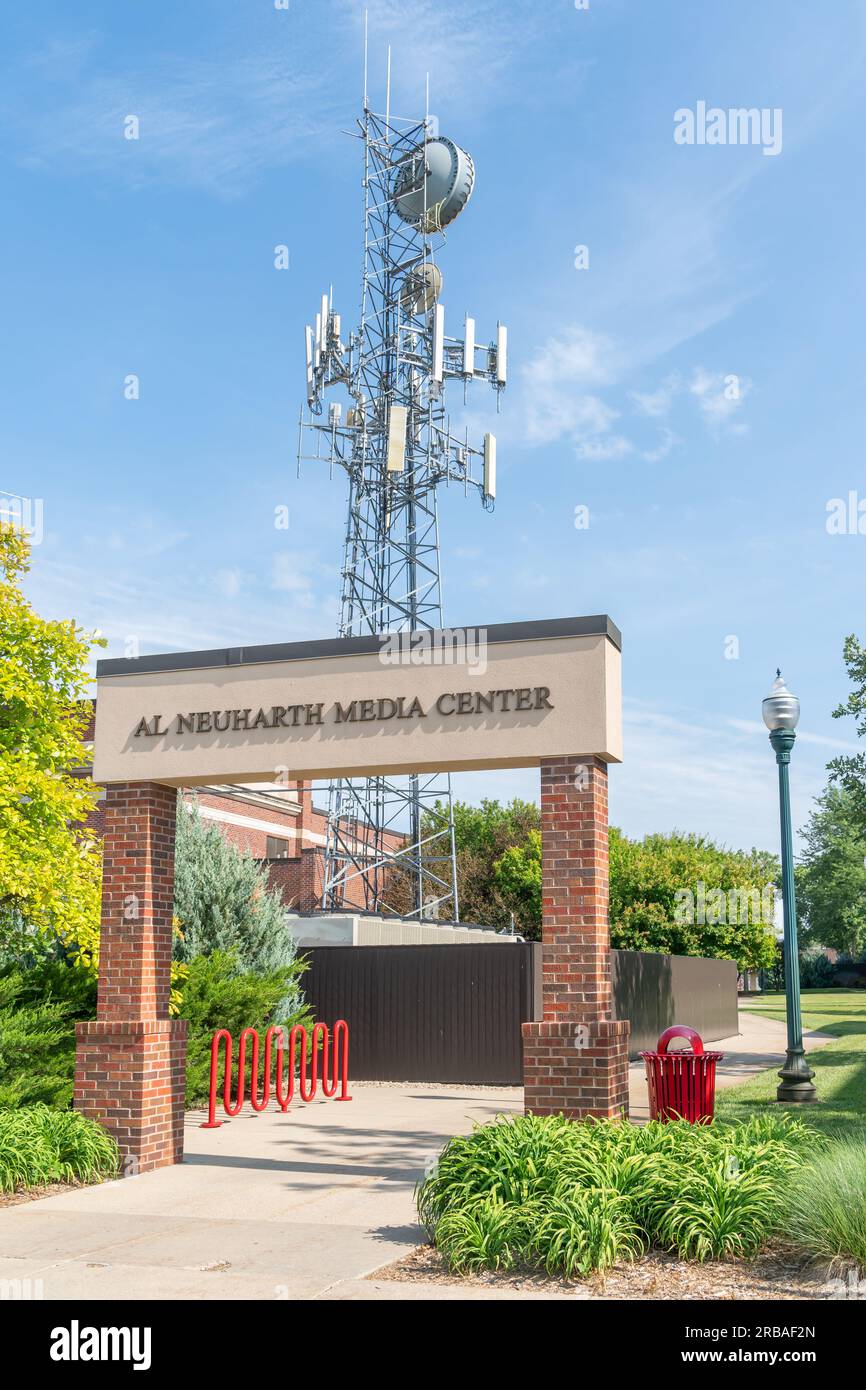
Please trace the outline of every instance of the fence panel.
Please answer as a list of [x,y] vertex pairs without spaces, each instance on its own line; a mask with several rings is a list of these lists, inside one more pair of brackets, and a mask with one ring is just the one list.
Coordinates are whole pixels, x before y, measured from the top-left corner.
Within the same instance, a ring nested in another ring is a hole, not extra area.
[[304,979],[304,990],[316,1017],[341,1017],[348,1022],[352,1042],[352,1079],[459,1082],[482,1084],[520,1084],[522,1080],[521,1022],[532,1017],[532,948],[520,943],[492,947],[487,945],[319,947],[304,951],[312,964]]
[[[305,991],[316,1018],[345,1018],[351,1031],[352,1079],[522,1085],[522,1022],[542,1017],[540,943],[518,943],[493,947],[488,945],[317,947],[304,950],[311,966],[304,978]],[[672,1023],[679,1022],[695,1027],[708,1042],[737,1034],[736,965],[732,962],[665,956],[638,952],[612,951],[615,1016],[631,1020],[630,1054],[654,1047],[659,1034]]]
[[737,969],[734,961],[663,955],[652,953],[612,950],[612,967],[615,1017],[631,1022],[629,1045],[632,1058],[641,1050],[653,1050],[660,1034],[673,1023],[684,1023],[696,1029],[707,1043],[735,1035],[738,1031]]

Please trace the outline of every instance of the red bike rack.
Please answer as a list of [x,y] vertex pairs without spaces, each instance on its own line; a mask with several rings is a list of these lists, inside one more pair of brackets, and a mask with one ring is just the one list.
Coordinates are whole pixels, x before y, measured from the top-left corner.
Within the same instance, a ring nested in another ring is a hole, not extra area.
[[306,1104],[315,1098],[319,1084],[319,1054],[322,1059],[321,1089],[323,1096],[349,1102],[352,1098],[348,1093],[348,1060],[349,1038],[348,1023],[338,1019],[331,1034],[324,1023],[316,1023],[309,1034],[304,1026],[296,1025],[289,1030],[287,1050],[284,1027],[271,1026],[265,1034],[261,1086],[259,1075],[260,1041],[256,1028],[246,1028],[240,1033],[238,1043],[236,1097],[231,1101],[234,1045],[231,1033],[225,1029],[218,1030],[212,1037],[208,1120],[199,1127],[216,1129],[224,1123],[216,1118],[220,1043],[224,1043],[223,1052],[224,1073],[222,1091],[222,1107],[229,1118],[239,1114],[244,1104],[249,1043],[250,1083],[250,1103],[254,1111],[261,1112],[268,1106],[271,1096],[271,1070],[275,1071],[275,1096],[280,1108],[285,1114],[294,1098],[297,1074],[299,1098]]

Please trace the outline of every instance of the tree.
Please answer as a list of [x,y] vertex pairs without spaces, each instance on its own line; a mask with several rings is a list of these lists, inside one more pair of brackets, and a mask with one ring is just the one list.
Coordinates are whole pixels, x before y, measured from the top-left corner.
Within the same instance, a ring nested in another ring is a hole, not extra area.
[[[866,734],[866,649],[860,644],[855,635],[851,634],[845,640],[843,647],[843,657],[849,677],[854,687],[849,694],[847,700],[832,712],[835,719],[851,715],[855,720],[858,737]],[[828,766],[832,782],[849,794],[852,813],[857,817],[861,826],[866,830],[866,753],[860,752],[853,755],[841,756],[831,761]]]
[[649,835],[640,841],[630,840],[612,826],[610,833],[610,913],[612,945],[617,948],[736,960],[739,971],[770,966],[774,954],[773,889],[780,872],[778,860],[771,854],[755,850],[748,852],[729,850],[695,834]]
[[858,796],[843,785],[832,785],[818,800],[803,834],[804,849],[796,880],[800,940],[803,947],[815,946],[832,947],[856,957],[866,948],[866,838]]
[[[487,798],[478,806],[454,802],[454,816],[458,888],[461,921],[474,922],[504,930],[510,927],[513,912],[516,929],[524,935],[537,938],[540,930],[540,811],[536,804],[515,799],[507,805]],[[537,906],[525,876],[532,873],[532,832],[538,836],[538,881]],[[520,855],[511,857],[507,867],[498,872],[497,863],[511,850],[519,851]]]
[[0,523],[0,948],[7,952],[22,947],[34,934],[55,936],[72,947],[91,940],[98,929],[101,855],[95,838],[81,827],[96,802],[91,781],[75,774],[87,761],[82,739],[89,719],[87,661],[95,639],[72,621],[40,619],[20,590],[20,580],[29,568],[30,544],[22,532]]
[[530,829],[524,844],[511,846],[505,852],[494,864],[493,877],[505,903],[513,904],[515,924],[524,935],[535,937],[539,936],[542,917],[542,850],[540,830]]
[[292,1012],[300,1006],[299,978],[305,966],[297,957],[295,942],[286,924],[286,910],[279,896],[268,888],[267,873],[252,857],[227,841],[215,825],[203,822],[196,804],[178,800],[174,903],[176,925],[174,958],[184,964],[217,951],[232,955],[240,970],[265,975],[289,966],[291,987],[281,1005],[283,1012]]
[[[697,835],[651,835],[640,841],[630,840],[614,827],[610,829],[610,916],[612,945],[617,948],[736,960],[739,970],[765,967],[774,960],[773,889],[779,875],[779,862],[771,853],[731,851]],[[509,806],[487,799],[478,807],[457,802],[454,809],[461,919],[507,929],[513,912],[516,929],[529,940],[541,938],[542,908],[542,864],[539,806],[515,799]]]

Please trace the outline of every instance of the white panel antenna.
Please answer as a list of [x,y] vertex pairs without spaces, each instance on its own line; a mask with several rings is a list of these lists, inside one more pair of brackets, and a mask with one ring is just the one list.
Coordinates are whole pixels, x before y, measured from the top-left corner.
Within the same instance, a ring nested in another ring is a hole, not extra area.
[[313,331],[309,325],[305,329],[306,367],[307,397],[309,403],[312,403],[314,396]]
[[321,307],[321,344],[323,353],[327,354],[329,342],[330,313],[328,295],[326,294],[322,296]]
[[394,404],[390,407],[387,450],[387,472],[403,472],[405,465],[408,412],[406,407]]
[[475,332],[476,326],[474,318],[467,316],[465,326],[463,369],[464,374],[468,376],[474,375],[475,357]]
[[483,491],[484,498],[495,499],[496,495],[496,437],[490,433],[486,433],[484,437]]
[[505,387],[507,380],[507,359],[508,331],[506,326],[500,323],[497,327],[496,352],[496,384]]
[[444,374],[444,358],[445,314],[444,306],[437,303],[434,309],[433,326],[433,356],[432,379],[437,382],[442,383]]

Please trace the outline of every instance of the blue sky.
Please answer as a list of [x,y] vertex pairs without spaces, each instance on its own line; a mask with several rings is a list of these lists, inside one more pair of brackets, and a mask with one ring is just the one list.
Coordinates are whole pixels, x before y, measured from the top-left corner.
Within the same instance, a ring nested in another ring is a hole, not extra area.
[[[819,6],[808,0],[732,0],[724,7],[628,0],[507,0],[293,0],[285,11],[264,0],[189,6],[43,2],[3,16],[0,92],[4,249],[0,272],[4,327],[0,381],[0,489],[43,499],[45,524],[28,589],[41,611],[100,628],[117,656],[132,636],[144,652],[330,635],[335,630],[344,483],[295,466],[296,421],[304,390],[301,329],[330,282],[346,322],[355,317],[360,277],[361,191],[357,143],[345,137],[360,107],[364,7],[370,11],[372,105],[382,107],[386,43],[393,44],[396,112],[423,115],[425,73],[442,132],[472,151],[477,188],[440,257],[450,324],[473,312],[485,338],[499,317],[510,326],[512,378],[499,419],[483,390],[470,401],[472,426],[499,434],[499,498],[494,515],[453,494],[441,506],[446,618],[452,626],[607,611],[623,630],[626,762],[611,772],[611,817],[632,834],[675,827],[706,832],[732,845],[777,845],[775,773],[759,705],[779,662],[804,706],[794,770],[796,819],[802,823],[831,756],[855,743],[853,727],[829,714],[846,692],[841,640],[864,624],[865,535],[828,535],[827,502],[866,490],[863,461],[864,183],[862,148],[866,11],[854,0]],[[782,148],[674,143],[674,112],[698,105],[781,110]],[[534,773],[458,778],[461,795],[535,794]],[[290,270],[274,269],[275,245],[289,245]],[[124,378],[139,376],[140,399],[124,399]],[[273,527],[278,505],[290,507],[289,531]],[[141,121],[137,142],[122,135],[128,114]],[[589,269],[575,269],[575,246],[589,247]],[[575,506],[589,507],[589,528],[575,529]]]

